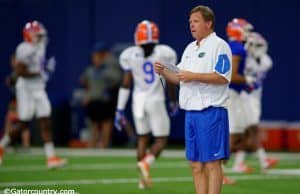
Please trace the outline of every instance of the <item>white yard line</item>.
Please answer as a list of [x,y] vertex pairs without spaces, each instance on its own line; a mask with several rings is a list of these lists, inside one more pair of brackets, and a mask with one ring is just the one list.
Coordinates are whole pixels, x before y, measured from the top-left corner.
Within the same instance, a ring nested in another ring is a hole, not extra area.
[[[137,178],[115,178],[113,179],[92,179],[70,180],[62,180],[40,181],[31,181],[9,182],[4,182],[0,183],[0,187],[7,187],[28,186],[48,186],[69,185],[79,185],[100,184],[120,184],[137,183]],[[292,176],[272,175],[243,175],[239,176],[231,176],[231,179],[232,178],[239,181],[250,180],[262,180],[270,179],[268,180],[275,179],[293,179],[296,177]],[[156,183],[173,182],[192,182],[192,178],[190,177],[163,177],[159,178],[152,178],[152,181]]]
[[[100,171],[107,170],[119,170],[136,169],[136,167],[135,163],[131,162],[123,162],[119,163],[107,163],[97,164],[93,163],[91,164],[87,163],[81,164],[74,164],[70,163],[65,167],[58,170],[62,171],[67,171],[90,170],[102,170]],[[45,165],[15,165],[5,166],[5,164],[2,166],[0,166],[0,172],[6,172],[10,173],[17,172],[33,172],[48,171],[48,170]],[[160,162],[152,166],[153,169],[172,169],[189,168],[189,167],[188,163],[184,161],[180,161],[168,162],[160,161]],[[272,170],[268,170],[266,174],[281,175],[299,175],[300,177],[300,169],[270,169]],[[233,172],[231,168],[225,168],[224,171],[226,173],[237,174],[241,174]]]
[[[136,150],[134,149],[84,149],[64,148],[57,148],[56,150],[59,155],[70,157],[82,157],[99,156],[120,157],[135,157],[136,155]],[[269,155],[267,156],[274,157],[281,159],[295,159],[300,160],[300,153],[284,153],[272,152],[267,154]],[[162,157],[171,158],[185,158],[185,154],[184,150],[170,150],[166,149],[162,154]],[[18,153],[18,152],[12,157],[18,157],[39,156],[44,156],[44,152],[43,148],[31,148],[29,153]],[[12,152],[11,150],[7,152]]]
[[266,173],[268,174],[273,175],[295,175],[300,176],[300,169],[272,169],[274,170],[270,170]]
[[[91,164],[85,163],[87,164],[69,164],[65,167],[58,170],[68,171],[77,170],[112,170],[131,169],[136,169],[136,167],[135,163],[119,163],[99,164]],[[23,166],[19,165],[7,166],[4,165],[0,167],[0,172],[21,172],[42,171],[47,171],[46,165],[27,165]],[[179,168],[188,168],[188,163],[186,162],[161,162],[158,164],[153,166],[154,169]]]
[[[82,157],[99,156],[120,157],[135,157],[136,155],[136,150],[134,149],[90,149],[86,148],[84,149],[64,148],[57,148],[56,151],[59,155],[71,157]],[[16,152],[11,149],[10,149],[6,152],[11,153],[16,154],[12,156],[17,157],[38,156],[44,156],[44,149],[42,148],[31,148],[28,152],[24,153]],[[185,155],[184,150],[165,150],[162,155],[164,157],[185,157]]]

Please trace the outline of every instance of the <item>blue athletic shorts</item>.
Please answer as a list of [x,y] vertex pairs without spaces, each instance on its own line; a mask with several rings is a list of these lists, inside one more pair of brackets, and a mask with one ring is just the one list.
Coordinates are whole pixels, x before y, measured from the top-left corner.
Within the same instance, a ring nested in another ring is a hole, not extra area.
[[185,136],[186,156],[187,160],[191,161],[206,162],[218,160],[223,159],[229,159],[229,128],[228,113],[226,108],[220,107],[209,107],[205,109],[200,111],[186,111],[185,120]]

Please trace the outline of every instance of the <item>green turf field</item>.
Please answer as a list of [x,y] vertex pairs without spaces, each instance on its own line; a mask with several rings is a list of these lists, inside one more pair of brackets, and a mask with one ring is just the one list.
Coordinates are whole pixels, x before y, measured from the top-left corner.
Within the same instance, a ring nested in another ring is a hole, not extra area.
[[[59,154],[65,157],[69,160],[69,165],[61,169],[53,170],[47,170],[45,166],[45,161],[43,155],[43,150],[33,150],[31,154],[9,153],[5,155],[4,162],[0,169],[0,193],[4,193],[4,188],[29,189],[44,189],[73,190],[77,193],[84,194],[135,194],[139,193],[152,194],[192,194],[194,193],[190,170],[184,158],[184,153],[181,151],[167,151],[164,156],[157,161],[154,165],[151,172],[153,184],[153,188],[146,190],[139,190],[137,186],[137,174],[135,162],[134,150],[110,150],[106,151],[92,150],[59,150]],[[229,168],[225,169],[228,175],[237,181],[237,185],[224,185],[222,192],[224,194],[295,194],[300,193],[300,153],[289,154],[277,153],[271,155],[280,159],[278,166],[267,173],[263,174],[258,171],[250,174],[238,174],[230,172]],[[258,168],[258,163],[253,156],[247,158],[248,165]],[[18,190],[10,190],[16,193]]]

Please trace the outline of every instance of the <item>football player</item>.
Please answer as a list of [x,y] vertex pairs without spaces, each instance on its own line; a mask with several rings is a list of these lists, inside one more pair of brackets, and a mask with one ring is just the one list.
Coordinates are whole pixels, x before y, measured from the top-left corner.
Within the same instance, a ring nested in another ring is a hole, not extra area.
[[231,152],[236,152],[233,167],[233,171],[238,172],[251,172],[253,169],[248,166],[244,163],[245,154],[244,141],[244,132],[246,127],[245,114],[245,110],[243,106],[240,105],[243,103],[240,95],[244,88],[246,84],[250,85],[255,82],[255,77],[244,75],[245,63],[247,55],[247,51],[244,47],[244,44],[250,32],[254,28],[251,24],[244,19],[240,18],[235,18],[228,23],[226,30],[227,35],[229,40],[229,44],[231,48],[232,52],[232,77],[230,87],[229,114],[230,136],[230,144]]
[[[140,175],[139,188],[151,187],[151,183],[149,170],[154,161],[160,155],[167,143],[167,140],[170,133],[170,122],[165,103],[164,85],[165,83],[154,71],[153,64],[157,61],[175,65],[177,60],[176,52],[170,47],[159,43],[159,29],[153,21],[144,20],[137,25],[134,37],[135,39],[135,45],[124,50],[119,57],[120,64],[124,72],[121,88],[119,89],[118,100],[115,122],[116,127],[120,129],[121,127],[125,125],[126,119],[124,113],[125,107],[129,97],[131,86],[133,83],[132,104],[132,109],[135,126],[138,137],[137,152],[137,165]],[[178,106],[174,94],[171,101],[173,113],[178,110]],[[154,141],[147,153],[147,151],[151,133],[154,137]]]
[[45,59],[47,42],[47,32],[44,26],[38,21],[27,22],[23,30],[23,37],[24,41],[17,46],[16,53],[16,73],[18,77],[16,85],[17,109],[19,120],[19,130],[15,130],[8,134],[6,134],[0,142],[0,162],[2,160],[4,149],[10,141],[10,139],[14,134],[22,129],[28,128],[28,124],[35,115],[39,119],[42,138],[44,142],[44,146],[47,159],[46,164],[48,168],[53,168],[60,167],[66,164],[66,160],[60,158],[56,156],[52,139],[50,119],[51,109],[50,103],[45,88],[45,83],[49,76],[45,67],[45,64],[50,64],[53,69],[53,58],[47,63]]
[[268,72],[272,67],[272,61],[269,55],[267,54],[268,46],[267,42],[262,35],[256,32],[251,32],[248,37],[245,46],[247,50],[248,54],[246,61],[245,74],[256,78],[256,81],[252,85],[248,85],[245,90],[242,94],[243,101],[246,109],[246,122],[248,126],[245,131],[246,143],[246,149],[251,152],[256,151],[257,155],[259,159],[262,171],[270,168],[277,164],[278,160],[267,157],[264,149],[261,144],[261,139],[259,135],[258,125],[260,121],[261,111],[261,100],[262,96],[263,82]]

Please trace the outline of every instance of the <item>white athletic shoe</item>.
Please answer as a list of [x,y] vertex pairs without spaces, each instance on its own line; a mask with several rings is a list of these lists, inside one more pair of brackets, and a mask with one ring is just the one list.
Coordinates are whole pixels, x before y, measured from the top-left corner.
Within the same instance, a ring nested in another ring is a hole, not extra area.
[[142,183],[144,184],[145,188],[148,188],[152,186],[152,184],[150,176],[150,168],[149,163],[148,165],[145,161],[141,161],[137,163],[137,167],[139,171]]
[[65,166],[67,164],[67,160],[65,159],[60,158],[56,156],[52,157],[47,159],[47,165],[48,169],[60,168],[61,167]]

